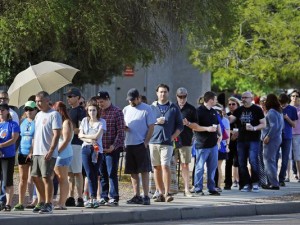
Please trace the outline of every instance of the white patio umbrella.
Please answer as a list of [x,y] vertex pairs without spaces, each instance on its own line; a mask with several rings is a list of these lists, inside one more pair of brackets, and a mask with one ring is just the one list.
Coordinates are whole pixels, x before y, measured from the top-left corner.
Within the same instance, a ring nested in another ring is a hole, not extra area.
[[13,82],[10,86],[8,92],[10,100],[9,104],[15,106],[19,107],[25,104],[28,98],[32,95],[34,95],[41,91],[45,91],[50,94],[54,92],[68,84],[72,83],[73,76],[80,70],[65,64],[56,62],[44,61],[38,64],[33,65],[18,74],[15,78]]

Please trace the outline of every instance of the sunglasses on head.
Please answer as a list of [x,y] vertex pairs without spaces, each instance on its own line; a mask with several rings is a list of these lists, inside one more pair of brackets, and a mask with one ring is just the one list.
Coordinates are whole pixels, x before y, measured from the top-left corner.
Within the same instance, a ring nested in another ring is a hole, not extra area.
[[23,110],[28,111],[33,111],[35,109],[31,108],[26,108]]
[[177,95],[177,97],[181,99],[184,99],[188,96],[185,95],[181,96]]

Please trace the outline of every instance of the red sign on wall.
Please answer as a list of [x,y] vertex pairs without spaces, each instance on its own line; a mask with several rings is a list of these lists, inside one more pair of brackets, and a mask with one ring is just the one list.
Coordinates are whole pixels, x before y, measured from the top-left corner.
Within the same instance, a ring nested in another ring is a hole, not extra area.
[[128,77],[134,76],[134,69],[130,66],[126,66],[125,71],[123,73],[124,76],[130,76]]

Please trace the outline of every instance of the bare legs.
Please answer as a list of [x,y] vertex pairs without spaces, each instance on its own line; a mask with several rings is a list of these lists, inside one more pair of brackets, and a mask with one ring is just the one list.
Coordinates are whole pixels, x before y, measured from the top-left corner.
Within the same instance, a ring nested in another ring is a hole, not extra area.
[[68,167],[66,166],[56,166],[54,169],[55,172],[58,178],[59,183],[60,193],[59,197],[58,204],[60,207],[65,207],[65,203],[68,196]]

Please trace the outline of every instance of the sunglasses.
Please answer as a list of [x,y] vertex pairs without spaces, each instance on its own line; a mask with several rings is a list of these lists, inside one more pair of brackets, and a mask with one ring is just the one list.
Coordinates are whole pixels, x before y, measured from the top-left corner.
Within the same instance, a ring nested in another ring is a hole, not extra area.
[[231,106],[235,106],[237,104],[235,103],[230,103],[227,105]]
[[69,95],[69,96],[66,97],[68,98],[72,98],[76,96]]
[[181,96],[177,95],[177,97],[181,99],[184,99],[188,96],[185,95]]
[[33,111],[35,109],[31,108],[26,108],[24,109],[26,113],[26,111]]
[[4,100],[2,101],[7,100],[9,99],[5,97],[1,97],[0,100]]

